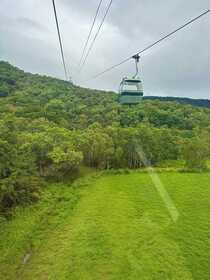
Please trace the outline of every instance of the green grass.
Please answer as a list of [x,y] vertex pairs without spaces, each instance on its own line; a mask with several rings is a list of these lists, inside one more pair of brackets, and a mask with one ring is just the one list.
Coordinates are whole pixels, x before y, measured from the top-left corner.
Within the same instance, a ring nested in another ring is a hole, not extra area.
[[209,280],[210,269],[210,173],[205,174],[168,172],[158,174],[174,202],[180,214],[178,221],[173,223],[165,206],[147,174],[137,173],[114,175],[104,175],[95,180],[88,180],[83,184],[87,187],[80,188],[83,183],[75,183],[74,188],[62,185],[52,186],[46,190],[42,201],[35,206],[23,209],[18,209],[14,219],[8,222],[1,222],[0,239],[0,278],[7,280],[19,279],[82,280],[114,280],[127,279],[132,280],[143,279],[181,279],[185,280],[192,279]]

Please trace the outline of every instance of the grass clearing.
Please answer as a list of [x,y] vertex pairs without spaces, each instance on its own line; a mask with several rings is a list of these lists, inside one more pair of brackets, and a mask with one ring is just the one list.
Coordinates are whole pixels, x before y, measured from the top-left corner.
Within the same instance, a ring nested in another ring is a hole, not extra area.
[[[46,190],[43,200],[38,204],[32,207],[17,210],[15,217],[9,222],[1,222],[0,237],[0,265],[1,279],[7,280],[19,279],[23,280],[30,279],[89,280],[104,279],[111,280],[128,279],[132,280],[141,279],[184,279],[209,279],[210,267],[210,173],[199,174],[193,173],[162,172],[159,175],[176,206],[180,215],[176,225],[172,222],[165,206],[152,183],[147,173],[136,173],[116,175],[103,175],[96,180],[76,183],[74,188],[62,185],[52,186]],[[86,188],[79,188],[84,184]]]

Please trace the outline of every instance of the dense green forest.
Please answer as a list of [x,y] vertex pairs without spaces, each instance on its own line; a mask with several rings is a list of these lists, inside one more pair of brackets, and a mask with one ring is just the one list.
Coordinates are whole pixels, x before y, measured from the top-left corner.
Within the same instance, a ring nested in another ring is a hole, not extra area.
[[[1,212],[7,211],[17,205],[39,200],[41,190],[47,180],[60,180],[66,177],[74,177],[82,165],[99,169],[141,168],[148,164],[159,166],[165,162],[174,161],[184,161],[184,167],[190,170],[197,170],[201,171],[206,169],[210,151],[210,112],[209,108],[194,107],[188,104],[181,104],[175,101],[145,100],[137,106],[123,106],[118,103],[118,97],[116,93],[83,88],[64,81],[49,77],[27,73],[5,62],[0,62],[0,208]],[[140,150],[143,150],[147,161],[143,160]]]
[[150,96],[145,96],[144,99],[149,100],[159,100],[164,102],[167,101],[175,101],[182,104],[189,104],[195,106],[207,108],[210,108],[210,100],[208,99],[196,99],[180,97],[168,97]]

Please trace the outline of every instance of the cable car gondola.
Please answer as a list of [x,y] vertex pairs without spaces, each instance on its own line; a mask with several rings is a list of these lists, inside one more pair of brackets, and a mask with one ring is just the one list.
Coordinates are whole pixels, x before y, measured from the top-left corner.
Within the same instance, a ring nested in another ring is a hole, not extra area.
[[123,78],[123,79],[120,85],[119,94],[120,94],[119,101],[122,104],[126,104],[130,105],[133,104],[137,104],[141,102],[143,95],[143,88],[141,79],[138,76],[138,64],[140,57],[139,55],[136,55],[132,57],[135,59],[136,65],[136,75],[130,78],[127,77]]

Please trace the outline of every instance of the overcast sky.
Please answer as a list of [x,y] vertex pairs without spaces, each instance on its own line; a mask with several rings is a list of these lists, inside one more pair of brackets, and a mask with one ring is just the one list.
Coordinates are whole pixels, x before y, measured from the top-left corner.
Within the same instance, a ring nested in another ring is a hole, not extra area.
[[[82,72],[78,75],[77,68],[83,46],[87,37],[99,0],[56,0],[59,21],[63,40],[64,48],[69,74],[77,84],[87,87],[117,91],[122,76],[131,75],[135,72],[132,60],[97,79],[85,82],[88,78],[117,63],[140,50],[187,21],[210,8],[210,0],[113,0],[113,4],[94,47]],[[142,55],[141,62],[141,75],[144,85],[145,95],[182,96],[198,98],[210,98],[210,13],[189,27]],[[52,5],[52,0],[1,0],[0,11],[0,60],[5,60],[29,72],[50,75],[60,78],[64,77],[61,61]],[[97,22],[96,29],[99,23],[110,0],[104,0]]]

